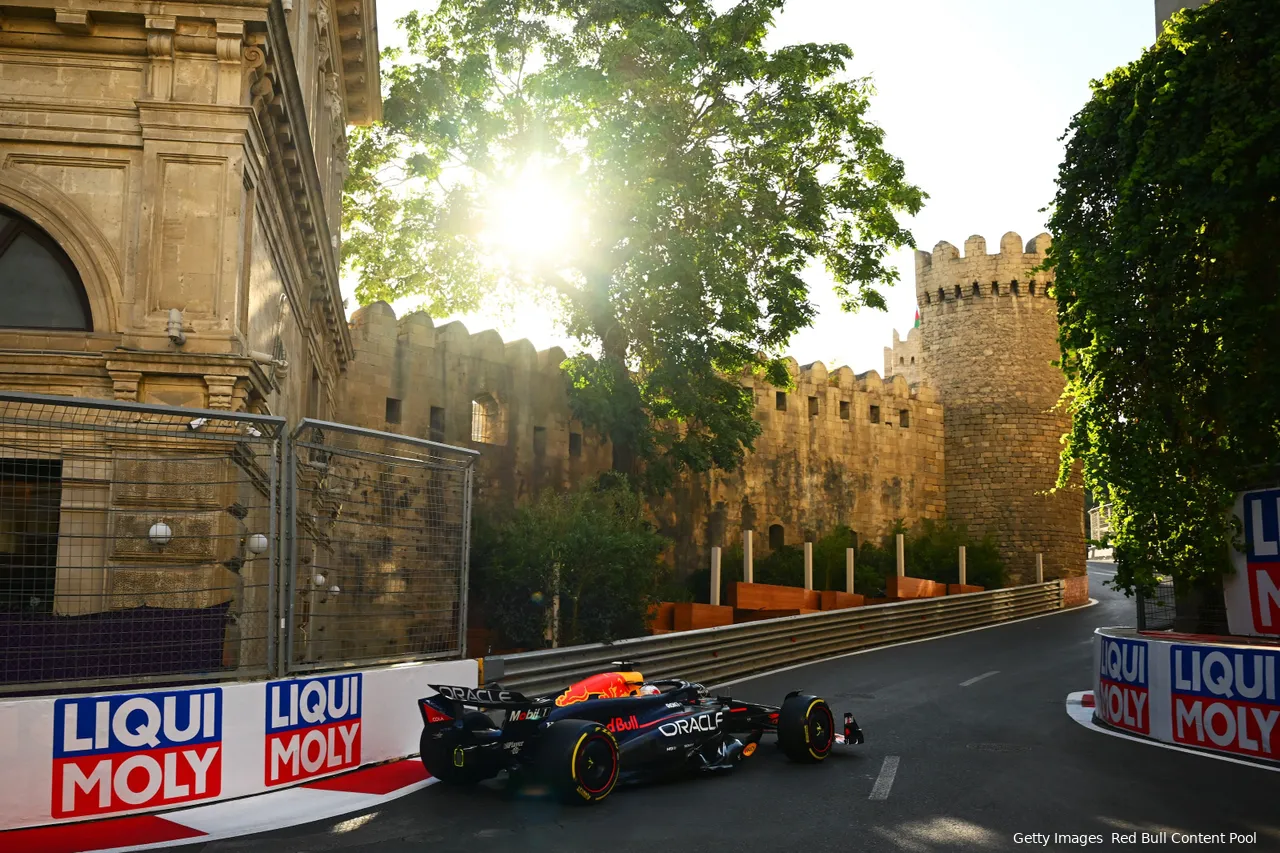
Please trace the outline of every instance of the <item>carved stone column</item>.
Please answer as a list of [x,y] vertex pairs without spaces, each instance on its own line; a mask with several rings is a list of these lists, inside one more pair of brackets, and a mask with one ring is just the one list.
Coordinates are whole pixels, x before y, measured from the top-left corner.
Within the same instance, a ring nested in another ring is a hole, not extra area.
[[138,387],[142,375],[140,371],[123,371],[113,370],[109,372],[112,380],[114,399],[119,401],[138,402]]
[[235,394],[236,376],[232,375],[205,375],[204,379],[208,389],[209,409],[229,411],[233,409],[233,398]]
[[243,91],[242,51],[243,49],[244,21],[218,21],[216,25],[217,33],[217,43],[216,48],[218,65],[217,104],[237,105],[242,103]]
[[168,101],[172,99],[174,75],[174,37],[176,29],[176,16],[150,16],[145,19],[148,53],[151,59],[149,92],[151,99],[159,101]]

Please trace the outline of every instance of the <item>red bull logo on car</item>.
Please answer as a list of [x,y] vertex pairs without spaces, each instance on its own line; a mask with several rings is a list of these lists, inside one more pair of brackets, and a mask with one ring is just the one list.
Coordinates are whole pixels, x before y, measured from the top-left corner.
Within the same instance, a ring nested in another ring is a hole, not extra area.
[[1280,652],[1234,648],[1211,649],[1200,646],[1175,645],[1170,648],[1173,740],[1178,743],[1247,755],[1274,758],[1280,750],[1280,733],[1276,725],[1280,718],[1280,696],[1277,692],[1277,671],[1280,667]]
[[55,703],[52,808],[54,818],[72,818],[157,807],[217,797],[221,791],[222,769],[222,690],[218,688],[58,699]]
[[267,786],[286,784],[358,766],[361,759],[361,728],[362,674],[351,674],[269,683],[267,689],[265,756],[265,782]]
[[1144,642],[1105,637],[1102,641],[1099,669],[1099,694],[1097,698],[1097,714],[1106,722],[1114,726],[1143,734],[1150,734],[1148,648]]

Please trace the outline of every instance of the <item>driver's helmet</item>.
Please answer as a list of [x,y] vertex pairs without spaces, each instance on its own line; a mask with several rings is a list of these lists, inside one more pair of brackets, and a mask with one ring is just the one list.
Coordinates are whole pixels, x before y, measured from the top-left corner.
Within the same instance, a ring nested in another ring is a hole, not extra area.
[[643,696],[660,695],[661,691],[657,686],[650,684],[640,686],[639,695]]

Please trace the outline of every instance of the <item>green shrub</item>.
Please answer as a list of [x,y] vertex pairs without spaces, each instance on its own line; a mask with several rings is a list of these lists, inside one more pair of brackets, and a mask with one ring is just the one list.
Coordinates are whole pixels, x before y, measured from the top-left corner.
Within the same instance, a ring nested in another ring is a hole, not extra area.
[[[872,597],[881,597],[885,594],[887,579],[896,573],[896,533],[904,533],[904,557],[907,576],[949,583],[958,583],[958,546],[966,545],[966,581],[989,589],[1002,587],[1006,579],[1006,571],[993,539],[989,536],[975,541],[963,526],[926,518],[912,531],[898,518],[877,541],[864,540],[858,545],[855,557],[855,592]],[[813,584],[815,589],[846,591],[845,554],[856,538],[848,526],[838,526],[813,544]],[[753,562],[753,580],[758,583],[804,587],[803,546],[784,546]],[[742,580],[743,551],[741,545],[735,545],[722,553],[721,601],[726,602],[729,585]],[[709,602],[710,569],[703,568],[689,574],[686,590],[697,602]]]
[[555,592],[560,590],[559,633],[561,646],[614,640],[647,634],[647,612],[668,576],[660,557],[668,542],[645,523],[639,498],[622,483],[606,477],[591,486],[561,495],[547,490],[530,503],[499,517],[477,517],[473,535],[470,594],[490,629],[496,630],[507,644],[527,648],[544,648]]

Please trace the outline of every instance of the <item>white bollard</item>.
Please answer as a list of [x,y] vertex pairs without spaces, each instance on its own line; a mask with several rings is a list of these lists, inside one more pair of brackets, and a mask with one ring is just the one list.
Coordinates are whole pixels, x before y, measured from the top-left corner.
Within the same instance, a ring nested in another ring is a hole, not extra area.
[[846,593],[854,593],[855,573],[855,549],[851,547],[846,549]]
[[897,577],[905,577],[905,546],[904,535],[900,533],[896,535],[896,551],[897,573]]
[[1037,551],[1036,558],[1036,583],[1040,584],[1044,583],[1043,572],[1043,554]]
[[964,586],[966,583],[966,546],[961,545],[959,548],[959,554],[958,558],[959,562],[959,585]]
[[721,579],[721,550],[720,546],[713,546],[711,550],[711,569],[710,592],[710,603],[713,605],[720,605]]
[[804,544],[804,588],[807,590],[813,590],[813,543],[806,541]]
[[743,533],[744,553],[743,576],[743,582],[748,583],[753,583],[753,556],[752,539],[753,531],[746,529]]

